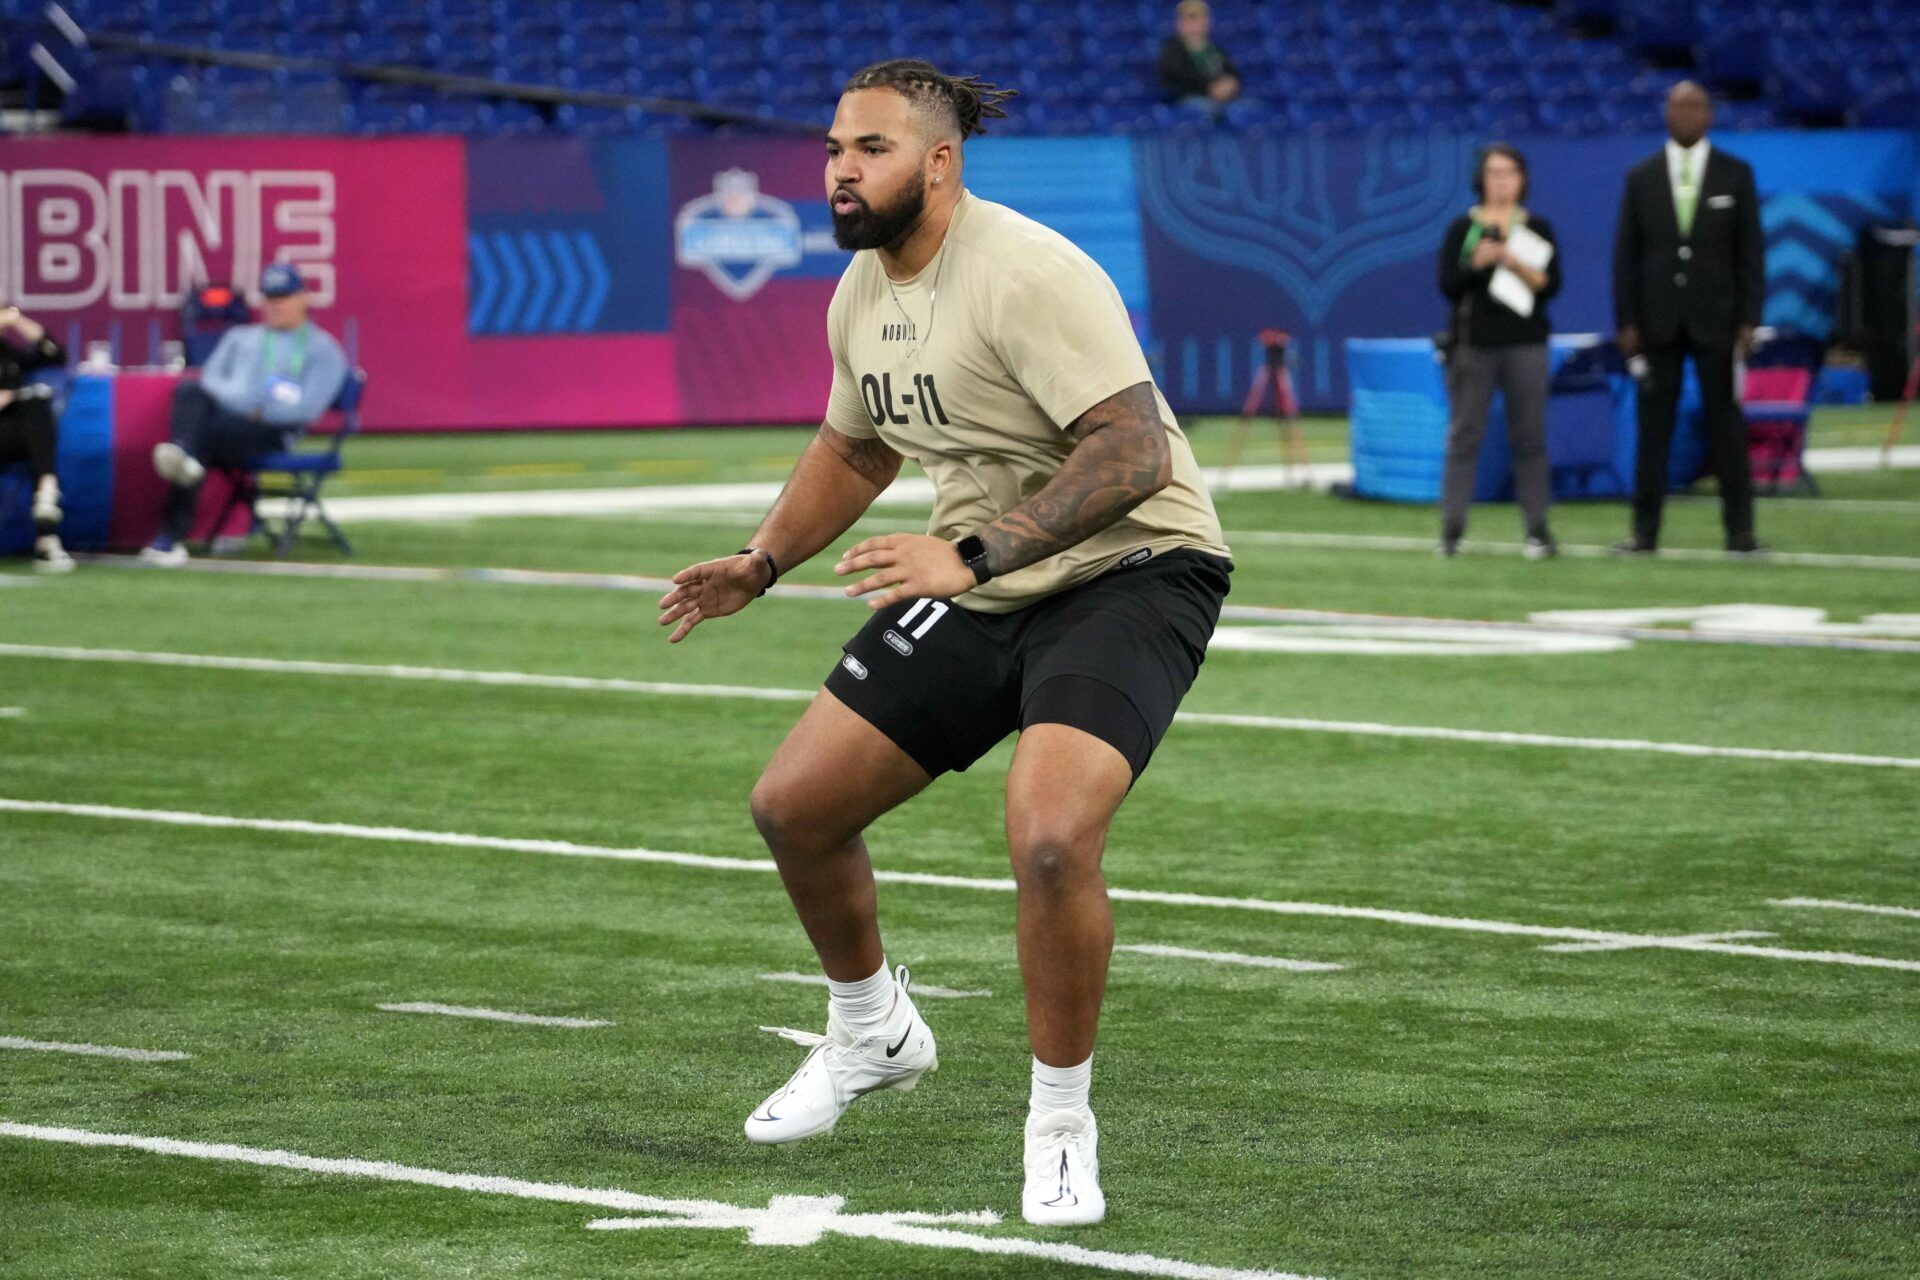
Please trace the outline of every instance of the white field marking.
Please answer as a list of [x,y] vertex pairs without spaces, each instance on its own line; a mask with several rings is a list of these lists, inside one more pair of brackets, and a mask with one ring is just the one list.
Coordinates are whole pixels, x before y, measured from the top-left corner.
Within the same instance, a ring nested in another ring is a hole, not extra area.
[[[1626,630],[1664,625],[1685,625],[1698,633],[1739,635],[1744,639],[1762,639],[1773,636],[1801,636],[1825,638],[1910,637],[1920,641],[1920,614],[1877,613],[1864,616],[1856,623],[1831,623],[1825,609],[1815,607],[1737,603],[1689,607],[1558,610],[1533,613],[1530,620],[1542,624]],[[1920,652],[1920,643],[1909,646]]]
[[[1761,556],[1748,556],[1702,548],[1662,548],[1657,557],[1662,560],[1737,563],[1756,566],[1783,565],[1798,567],[1880,569],[1920,572],[1920,557],[1806,552],[1773,551]],[[1236,530],[1225,533],[1229,547],[1242,544],[1324,548],[1328,549],[1414,551],[1431,555],[1436,539],[1425,537],[1286,531]],[[1560,555],[1571,558],[1606,559],[1616,554],[1606,545],[1560,543]],[[1461,544],[1466,551],[1514,555],[1523,554],[1524,544],[1515,542],[1489,542],[1469,539]]]
[[[927,984],[915,981],[910,989],[915,997],[923,996],[939,999],[956,999],[990,997],[992,990],[962,990]],[[829,985],[829,979],[823,974],[807,974],[795,972],[778,972],[758,974],[760,980],[824,987]]]
[[[1648,944],[1635,942],[1631,943],[1567,943],[1543,945],[1540,950],[1552,952],[1571,953],[1640,949]],[[1731,931],[1716,933],[1705,933],[1679,936],[1678,941],[1722,941],[1777,937],[1776,933],[1761,931]]]
[[186,1060],[194,1056],[185,1052],[139,1049],[78,1043],[48,1042],[9,1036],[0,1036],[0,1049],[53,1052],[113,1058],[145,1062],[160,1062]]
[[[244,671],[264,673],[397,679],[696,697],[737,698],[771,701],[810,701],[817,691],[756,686],[708,685],[510,672],[237,657],[0,643],[0,658],[13,657]],[[1920,758],[1782,749],[1734,747],[1643,740],[1572,737],[1531,733],[1183,711],[1174,718],[1183,723],[1275,730],[1483,743],[1497,745],[1639,752],[1693,757],[1889,768],[1920,769]]]
[[1786,763],[1813,763],[1886,768],[1920,769],[1920,758],[1881,756],[1846,753],[1720,746],[1646,740],[1589,738],[1502,731],[1489,731],[1360,722],[1311,720],[1282,717],[1217,713],[1179,712],[1175,720],[1189,723],[1289,730],[1523,746],[1648,753],[1705,758],[1723,758]]
[[376,1008],[391,1012],[429,1014],[532,1025],[572,1028],[594,1028],[614,1026],[614,1022],[569,1017],[536,1015],[475,1007],[450,1005],[427,1002],[379,1003]]
[[591,1188],[486,1175],[456,1173],[370,1160],[317,1157],[289,1151],[0,1121],[0,1137],[119,1149],[519,1198],[651,1215],[632,1224],[602,1218],[588,1225],[601,1229],[627,1225],[746,1229],[750,1244],[783,1245],[810,1243],[828,1234],[982,1254],[1027,1257],[1119,1273],[1189,1280],[1314,1280],[1294,1273],[1224,1268],[1143,1254],[1124,1254],[1014,1236],[984,1236],[928,1224],[993,1226],[1001,1220],[993,1210],[948,1213],[842,1214],[843,1197],[778,1196],[764,1210],[711,1200],[657,1197],[613,1188]]
[[1210,640],[1209,650],[1242,652],[1374,656],[1526,656],[1613,652],[1633,648],[1633,640],[1618,636],[1560,633],[1523,627],[1455,627],[1442,624],[1381,626],[1372,624],[1343,623],[1334,625],[1294,624],[1283,626],[1218,626]]
[[27,713],[25,707],[0,707],[0,718],[9,718],[16,719],[25,717]]
[[[771,859],[748,859],[634,848],[617,848],[564,841],[498,837],[387,827],[277,819],[257,819],[184,812],[0,798],[0,812],[38,813],[198,828],[266,831],[378,841],[671,865],[710,870],[771,873],[778,871]],[[1108,887],[1110,900],[1353,920],[1564,941],[1624,943],[1654,948],[1920,972],[1920,961],[1831,952],[1811,952],[1574,927],[1534,925],[1368,907]],[[1001,893],[1016,892],[1015,880],[877,869],[873,873],[877,882]]]
[[1113,950],[1150,956],[1198,960],[1213,963],[1277,969],[1300,972],[1328,972],[1344,970],[1345,966],[1339,963],[1319,962],[1228,952],[1217,952],[1154,944],[1117,944]]
[[1780,907],[1809,908],[1842,910],[1906,918],[1920,919],[1920,909],[1906,907],[1869,904],[1850,901],[1800,897],[1768,899],[1769,905]]
[[[1722,625],[1691,630],[1632,625],[1601,616],[1619,611],[1546,612],[1524,620],[1452,619],[1229,604],[1222,609],[1223,620],[1284,624],[1322,624],[1411,629],[1437,627],[1484,630],[1502,633],[1538,632],[1556,635],[1616,637],[1637,640],[1920,653],[1920,640],[1882,639],[1872,633],[1886,628],[1838,630],[1829,627],[1814,635],[1781,630],[1743,631]],[[229,575],[320,579],[492,584],[663,593],[673,586],[669,579],[641,575],[486,568],[420,568],[315,562],[233,560],[200,558],[164,572],[195,572]],[[779,584],[768,591],[775,598],[849,604],[842,589],[831,585]],[[151,571],[151,567],[130,556],[87,555],[82,558],[100,566]],[[898,522],[865,521],[878,529]],[[1873,621],[1901,615],[1875,615]]]

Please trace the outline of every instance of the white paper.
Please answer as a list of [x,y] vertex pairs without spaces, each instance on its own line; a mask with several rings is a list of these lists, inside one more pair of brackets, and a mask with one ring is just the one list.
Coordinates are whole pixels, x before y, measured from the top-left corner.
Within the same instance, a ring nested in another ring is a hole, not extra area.
[[1489,283],[1489,296],[1523,317],[1531,316],[1534,310],[1535,299],[1533,291],[1520,276],[1504,265],[1494,271]]
[[1554,245],[1523,224],[1514,226],[1506,240],[1506,247],[1510,255],[1523,265],[1535,271],[1544,271],[1554,255]]

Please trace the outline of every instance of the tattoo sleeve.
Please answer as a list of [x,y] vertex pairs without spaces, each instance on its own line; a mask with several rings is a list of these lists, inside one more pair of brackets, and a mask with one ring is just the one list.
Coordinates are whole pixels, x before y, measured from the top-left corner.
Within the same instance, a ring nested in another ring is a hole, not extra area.
[[1171,482],[1170,448],[1152,383],[1143,381],[1093,406],[1066,429],[1076,443],[1061,468],[1041,490],[978,532],[988,551],[988,565],[997,576],[1021,568],[1074,546],[1113,524]]
[[871,483],[877,492],[885,489],[897,475],[903,460],[901,455],[877,437],[867,438],[851,437],[823,424],[816,437],[859,476]]

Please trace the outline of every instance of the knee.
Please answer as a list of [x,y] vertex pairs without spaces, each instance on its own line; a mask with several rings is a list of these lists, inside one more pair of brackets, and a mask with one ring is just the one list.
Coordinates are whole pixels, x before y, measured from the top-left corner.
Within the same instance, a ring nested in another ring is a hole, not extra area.
[[1100,878],[1101,840],[1063,827],[1041,824],[1017,833],[1010,842],[1010,853],[1015,879],[1020,890],[1050,897],[1063,894]]
[[776,855],[813,852],[837,846],[849,838],[839,831],[829,815],[808,801],[803,789],[770,773],[762,776],[751,793],[749,807],[754,824],[771,851]]

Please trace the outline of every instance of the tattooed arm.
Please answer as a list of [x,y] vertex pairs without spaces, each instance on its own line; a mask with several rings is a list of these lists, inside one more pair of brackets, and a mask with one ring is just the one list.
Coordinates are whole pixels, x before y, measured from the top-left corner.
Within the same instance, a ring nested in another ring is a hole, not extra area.
[[811,558],[845,532],[892,482],[902,465],[902,456],[878,438],[854,438],[824,424],[803,452],[783,490],[748,545],[766,553],[731,556],[691,566],[673,577],[674,587],[660,600],[660,626],[679,623],[669,640],[676,643],[703,620],[735,613],[759,594],[773,576],[769,556],[782,574]]
[[995,575],[1006,574],[1072,547],[1116,522],[1172,482],[1171,455],[1152,382],[1139,383],[1093,406],[1066,429],[1076,444],[1059,471],[1040,491],[978,532],[988,552],[987,565]]
[[[1152,382],[1141,382],[1095,405],[1066,428],[1076,444],[1052,479],[1028,499],[977,532],[987,550],[987,565],[995,576],[1014,571],[1076,545],[1113,524],[1171,482],[1171,455]],[[930,536],[895,534],[867,540],[849,549],[834,571],[843,575],[875,570],[845,591],[849,595],[880,593],[869,600],[870,608],[882,608],[912,597],[950,598],[974,587],[975,577],[951,542]]]

